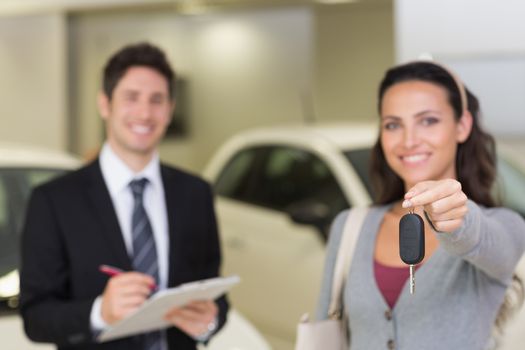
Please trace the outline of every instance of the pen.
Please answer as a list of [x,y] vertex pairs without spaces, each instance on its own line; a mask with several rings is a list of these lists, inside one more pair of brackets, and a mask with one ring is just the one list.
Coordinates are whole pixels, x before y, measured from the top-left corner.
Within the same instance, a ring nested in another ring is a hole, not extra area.
[[100,265],[99,267],[99,271],[107,275],[112,277],[120,274],[124,272],[124,271],[118,268],[112,266],[106,265]]
[[[121,269],[108,265],[107,265],[104,264],[99,266],[99,271],[111,277],[118,275],[125,272]],[[155,291],[157,288],[157,286],[154,282],[150,287],[152,291]]]

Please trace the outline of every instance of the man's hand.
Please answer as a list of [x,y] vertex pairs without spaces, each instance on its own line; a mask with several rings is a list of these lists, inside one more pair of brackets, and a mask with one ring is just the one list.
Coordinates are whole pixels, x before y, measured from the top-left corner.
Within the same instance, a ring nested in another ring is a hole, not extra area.
[[211,329],[208,326],[213,325],[218,313],[218,308],[214,301],[194,301],[182,307],[172,309],[165,315],[165,319],[176,327],[180,329],[187,334],[194,338],[204,334]]
[[468,198],[462,190],[461,184],[456,180],[450,179],[435,181],[426,181],[420,182],[407,191],[404,197],[403,208],[422,206],[431,225],[434,230],[442,232],[452,232],[459,228],[463,222],[464,218],[468,211],[467,202]]
[[147,299],[151,292],[151,289],[155,282],[151,276],[137,272],[125,272],[109,279],[103,294],[102,299],[101,312],[103,320],[108,324],[112,324],[124,318],[139,307]]

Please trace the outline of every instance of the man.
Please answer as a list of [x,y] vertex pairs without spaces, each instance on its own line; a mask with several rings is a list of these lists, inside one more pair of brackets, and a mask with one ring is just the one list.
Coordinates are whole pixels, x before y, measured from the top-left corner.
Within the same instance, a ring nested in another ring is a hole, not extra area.
[[[224,324],[228,307],[224,297],[216,301],[195,301],[184,307],[166,310],[166,318],[173,326],[166,330],[104,343],[96,343],[96,335],[105,328],[124,318],[139,307],[149,297],[153,284],[162,289],[183,283],[218,276],[221,256],[211,191],[208,184],[196,177],[160,163],[157,148],[170,121],[174,105],[174,74],[162,51],[151,45],[144,43],[123,48],[108,61],[104,71],[103,91],[98,96],[99,111],[105,122],[107,138],[97,159],[81,169],[36,188],[31,196],[22,237],[21,311],[27,336],[35,341],[56,343],[59,349],[127,349],[148,350],[195,349],[197,341],[205,341]],[[100,265],[109,265],[124,271],[111,278],[100,272]]]

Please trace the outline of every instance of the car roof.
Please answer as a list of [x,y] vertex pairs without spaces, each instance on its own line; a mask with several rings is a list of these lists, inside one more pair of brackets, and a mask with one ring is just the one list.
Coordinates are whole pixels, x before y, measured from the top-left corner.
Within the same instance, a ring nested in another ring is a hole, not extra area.
[[238,139],[242,139],[248,143],[266,142],[271,141],[289,143],[310,143],[319,140],[327,141],[344,150],[359,147],[372,145],[376,140],[378,132],[378,128],[377,124],[369,123],[342,122],[336,123],[310,124],[293,124],[254,128],[236,134],[234,138]]
[[0,145],[0,168],[10,168],[31,167],[51,169],[51,168],[62,169],[73,169],[81,165],[81,160],[74,156],[63,151],[49,149],[44,147],[29,145],[24,145],[15,143],[1,142]]

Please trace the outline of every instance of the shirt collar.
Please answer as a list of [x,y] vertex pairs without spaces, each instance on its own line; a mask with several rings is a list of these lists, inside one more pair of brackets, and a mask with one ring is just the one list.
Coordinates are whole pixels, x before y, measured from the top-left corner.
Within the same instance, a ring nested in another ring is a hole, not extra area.
[[160,160],[157,152],[155,152],[149,163],[140,172],[136,173],[126,165],[122,159],[118,157],[109,144],[106,142],[103,146],[99,157],[100,165],[103,177],[110,193],[112,197],[127,189],[130,182],[135,179],[144,178],[148,179],[152,189],[157,190],[162,189],[162,181],[160,171]]

